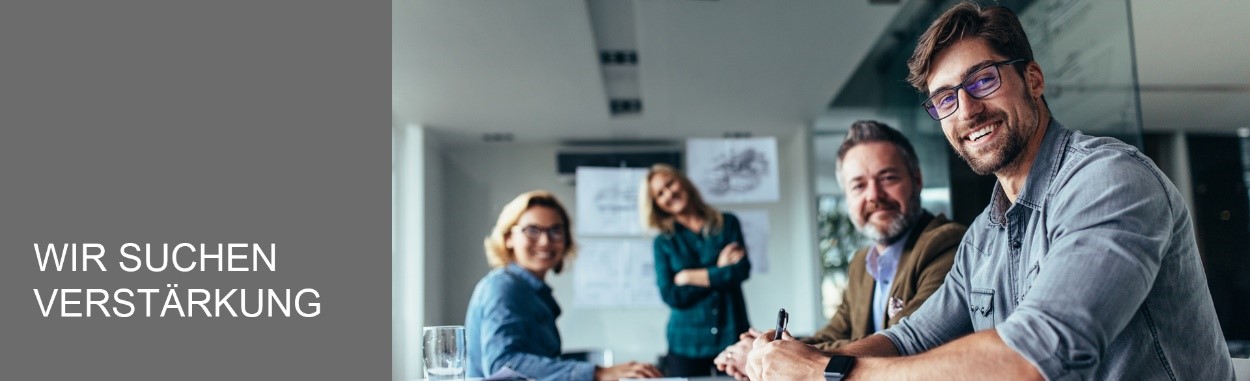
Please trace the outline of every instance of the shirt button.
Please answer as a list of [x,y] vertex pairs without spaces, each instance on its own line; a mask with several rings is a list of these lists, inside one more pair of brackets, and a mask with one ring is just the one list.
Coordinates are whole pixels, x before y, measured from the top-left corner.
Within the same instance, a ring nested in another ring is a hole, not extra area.
[[1014,249],[1018,249],[1022,246],[1020,241],[1018,240],[1013,240],[1010,242],[1010,246]]
[[715,335],[716,334],[718,333],[718,328],[714,327],[710,329],[711,334]]

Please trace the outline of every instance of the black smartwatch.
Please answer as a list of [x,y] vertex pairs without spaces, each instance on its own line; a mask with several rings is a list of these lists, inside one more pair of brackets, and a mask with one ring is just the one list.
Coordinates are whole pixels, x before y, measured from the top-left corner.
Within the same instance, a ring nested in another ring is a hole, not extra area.
[[829,361],[824,371],[824,379],[827,381],[840,381],[849,374],[853,367],[855,362],[855,357],[850,356],[834,355]]

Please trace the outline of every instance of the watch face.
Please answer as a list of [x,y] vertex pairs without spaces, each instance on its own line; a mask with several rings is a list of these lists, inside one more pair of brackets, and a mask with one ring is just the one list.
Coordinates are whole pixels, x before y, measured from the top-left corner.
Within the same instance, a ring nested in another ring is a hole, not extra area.
[[848,356],[835,355],[830,360],[827,365],[825,370],[826,378],[830,376],[843,377],[850,371],[854,364],[855,357]]

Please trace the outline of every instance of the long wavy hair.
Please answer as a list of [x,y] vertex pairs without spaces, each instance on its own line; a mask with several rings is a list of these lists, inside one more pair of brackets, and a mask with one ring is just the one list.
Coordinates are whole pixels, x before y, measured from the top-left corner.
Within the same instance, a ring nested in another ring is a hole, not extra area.
[[644,177],[639,190],[639,201],[641,222],[644,227],[658,230],[662,233],[669,234],[675,230],[675,216],[661,209],[656,203],[649,186],[650,181],[655,175],[664,173],[678,180],[687,194],[689,206],[705,221],[705,228],[703,232],[708,234],[718,232],[723,224],[722,214],[717,210],[704,202],[699,191],[685,175],[670,165],[664,164],[657,164],[652,166]]

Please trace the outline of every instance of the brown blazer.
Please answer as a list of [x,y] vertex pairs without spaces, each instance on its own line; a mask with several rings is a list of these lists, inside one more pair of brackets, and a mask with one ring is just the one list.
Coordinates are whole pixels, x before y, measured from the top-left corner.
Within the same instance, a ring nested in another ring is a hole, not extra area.
[[[925,226],[921,234],[912,234],[904,247],[890,291],[890,297],[903,301],[903,309],[891,317],[887,316],[884,327],[890,327],[919,308],[937,289],[943,282],[953,263],[957,248],[966,230],[966,226],[947,220],[944,215],[934,216],[927,211],[923,211],[915,226]],[[842,346],[873,333],[873,325],[871,321],[874,280],[866,271],[867,247],[856,252],[848,268],[849,284],[843,294],[842,303],[826,326],[811,337],[801,340],[824,350],[828,350]]]

